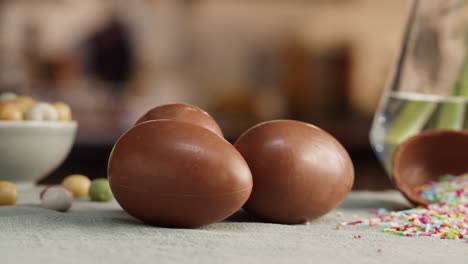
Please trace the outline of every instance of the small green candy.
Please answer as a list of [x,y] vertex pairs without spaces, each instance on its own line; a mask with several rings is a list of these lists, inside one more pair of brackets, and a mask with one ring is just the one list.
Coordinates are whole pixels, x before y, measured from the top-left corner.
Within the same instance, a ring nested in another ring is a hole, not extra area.
[[0,101],[12,101],[16,99],[17,95],[15,93],[9,92],[5,92],[0,94]]
[[89,196],[92,201],[109,201],[113,199],[113,196],[108,180],[104,178],[99,178],[101,179],[96,179],[92,181],[89,191]]

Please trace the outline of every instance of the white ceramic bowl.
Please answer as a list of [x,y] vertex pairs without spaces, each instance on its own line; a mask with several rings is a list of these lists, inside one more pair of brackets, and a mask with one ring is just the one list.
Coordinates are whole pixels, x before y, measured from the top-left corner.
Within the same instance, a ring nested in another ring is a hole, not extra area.
[[77,128],[77,123],[74,121],[61,122],[19,121],[0,121],[0,180],[12,181],[18,183],[32,183],[47,175],[55,169],[62,163],[69,153],[74,142]]

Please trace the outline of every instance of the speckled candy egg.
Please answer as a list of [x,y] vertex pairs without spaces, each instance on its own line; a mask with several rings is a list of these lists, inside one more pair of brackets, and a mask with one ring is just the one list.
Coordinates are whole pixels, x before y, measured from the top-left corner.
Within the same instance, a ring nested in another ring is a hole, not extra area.
[[23,114],[21,110],[17,104],[13,102],[0,102],[0,120],[7,121],[19,121],[23,120]]
[[36,104],[36,100],[34,98],[27,96],[17,96],[14,101],[20,108],[23,113],[24,114],[25,114]]
[[40,102],[31,107],[27,112],[25,116],[27,120],[40,121],[54,121],[58,120],[58,113],[56,109],[50,104],[48,103]]
[[0,102],[11,101],[15,100],[17,96],[15,93],[9,92],[5,92],[0,94]]
[[91,183],[91,181],[87,176],[79,174],[74,174],[68,176],[64,178],[61,185],[66,189],[72,192],[75,197],[79,198],[83,198],[88,196],[89,190]]
[[7,205],[15,205],[17,201],[18,197],[18,194],[16,186],[14,183],[5,181],[0,181],[0,206]]
[[60,121],[70,121],[72,118],[72,112],[70,106],[62,102],[55,102],[51,105],[56,109],[58,116],[57,120],[58,119]]
[[113,196],[108,180],[104,178],[100,178],[98,179],[94,179],[91,183],[91,185],[89,191],[89,196],[92,201],[104,202],[109,201],[113,199]]
[[40,195],[41,203],[43,207],[49,209],[63,212],[67,211],[71,208],[73,200],[73,194],[66,189],[60,186],[52,186],[44,188]]

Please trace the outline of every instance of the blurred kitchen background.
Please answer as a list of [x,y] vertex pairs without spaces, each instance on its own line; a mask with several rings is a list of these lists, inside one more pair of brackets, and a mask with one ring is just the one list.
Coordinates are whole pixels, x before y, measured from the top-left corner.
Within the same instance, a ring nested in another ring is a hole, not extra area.
[[410,0],[135,0],[97,1],[93,0],[0,0],[0,91],[13,91],[51,101],[62,100],[71,105],[75,119],[79,122],[79,132],[75,146],[66,162],[42,182],[54,182],[71,173],[83,173],[93,178],[106,176],[107,159],[114,141],[142,114],[156,105],[171,102],[188,102],[207,110],[219,123],[229,141],[233,142],[248,127],[265,120],[283,118],[302,120],[320,126],[338,138],[348,150],[355,164],[356,174],[355,189],[380,189],[391,188],[390,182],[374,156],[369,144],[368,134],[373,115],[399,50],[410,5]]

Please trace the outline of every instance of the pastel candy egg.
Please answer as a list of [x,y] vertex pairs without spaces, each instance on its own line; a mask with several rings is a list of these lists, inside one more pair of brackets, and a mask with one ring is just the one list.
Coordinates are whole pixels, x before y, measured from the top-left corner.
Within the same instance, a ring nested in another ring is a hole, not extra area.
[[66,104],[62,102],[56,102],[51,105],[56,109],[56,110],[58,114],[58,120],[63,121],[68,121],[72,119],[72,115],[70,107]]
[[4,181],[0,181],[0,206],[7,205],[15,205],[18,198],[18,193],[15,184],[10,182]]
[[43,121],[54,121],[58,120],[58,113],[56,109],[50,104],[41,102],[34,105],[26,114],[26,120]]
[[17,121],[19,121],[23,120],[23,114],[20,108],[14,103],[9,102],[1,103],[0,101],[0,120]]
[[27,96],[17,96],[15,99],[15,103],[19,106],[21,110],[24,114],[28,112],[36,103],[36,101],[34,98]]
[[41,203],[44,208],[63,212],[68,211],[71,207],[73,200],[73,195],[71,192],[60,186],[51,186],[46,188],[40,193]]
[[73,174],[75,175],[70,175],[66,177],[65,178],[62,182],[62,186],[68,190],[72,192],[75,197],[80,198],[86,197],[88,195],[91,183],[90,179],[87,177],[83,175],[77,174]]
[[0,101],[11,101],[16,99],[17,95],[15,93],[9,92],[5,92],[1,94],[0,95]]
[[92,201],[110,201],[113,197],[113,196],[108,180],[104,178],[100,178],[102,179],[96,179],[92,181],[89,191],[89,196]]

